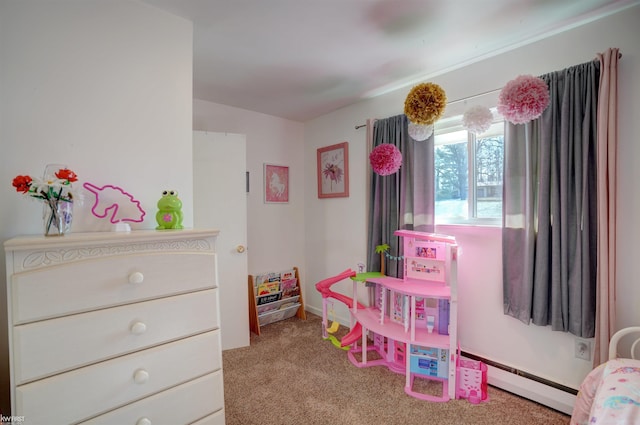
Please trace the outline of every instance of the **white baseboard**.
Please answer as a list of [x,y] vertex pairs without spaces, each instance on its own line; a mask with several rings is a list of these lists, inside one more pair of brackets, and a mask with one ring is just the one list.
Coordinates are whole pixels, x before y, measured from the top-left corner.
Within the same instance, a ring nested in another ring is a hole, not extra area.
[[322,309],[320,309],[310,306],[306,305],[305,308],[305,310],[309,312],[318,316],[322,317],[323,313],[322,314]]
[[576,396],[567,392],[510,372],[488,365],[487,375],[489,384],[496,387],[523,397],[554,409],[571,416],[576,398]]

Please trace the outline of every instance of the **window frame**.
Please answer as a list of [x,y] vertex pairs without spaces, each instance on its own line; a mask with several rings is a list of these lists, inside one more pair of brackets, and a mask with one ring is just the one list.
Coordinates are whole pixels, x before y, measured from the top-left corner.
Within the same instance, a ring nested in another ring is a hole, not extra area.
[[[467,169],[468,177],[467,200],[467,218],[453,217],[445,217],[437,215],[434,207],[434,219],[435,225],[456,225],[479,226],[502,227],[502,218],[477,217],[477,171],[476,167],[477,163],[477,142],[478,136],[474,133],[467,130],[462,126],[462,115],[454,115],[437,122],[434,128],[434,137],[437,137],[438,133],[445,134],[460,131],[466,131],[467,137]],[[494,116],[491,125],[503,123],[503,130],[502,134],[504,139],[504,119],[494,108],[490,108]],[[438,144],[434,144],[434,148],[437,148]],[[480,138],[484,138],[481,133]],[[434,162],[435,160],[435,151],[434,153]]]

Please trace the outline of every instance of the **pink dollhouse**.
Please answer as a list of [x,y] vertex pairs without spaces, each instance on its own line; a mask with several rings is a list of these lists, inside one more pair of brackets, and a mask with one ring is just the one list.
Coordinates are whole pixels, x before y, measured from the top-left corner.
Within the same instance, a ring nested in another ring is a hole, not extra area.
[[[364,367],[384,365],[394,372],[406,375],[405,392],[414,397],[425,400],[441,402],[456,398],[456,366],[458,362],[457,319],[457,260],[458,248],[454,237],[414,231],[399,230],[394,233],[403,239],[404,255],[404,275],[402,279],[384,276],[365,279],[372,293],[373,305],[365,307],[352,302],[350,308],[353,321],[361,328],[360,343],[354,342],[348,352],[349,360],[357,367]],[[427,394],[414,390],[414,384],[418,378],[442,382],[441,394]],[[357,285],[362,283],[362,279],[353,278],[353,299],[356,299]]]

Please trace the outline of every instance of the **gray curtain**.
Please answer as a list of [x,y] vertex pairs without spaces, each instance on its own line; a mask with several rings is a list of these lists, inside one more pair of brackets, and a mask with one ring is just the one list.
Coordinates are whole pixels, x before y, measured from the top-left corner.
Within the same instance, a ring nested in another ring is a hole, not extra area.
[[540,118],[526,124],[515,125],[506,122],[503,200],[503,261],[504,313],[525,322],[543,326],[550,325],[553,330],[566,331],[578,336],[588,338],[594,336],[595,315],[597,227],[596,171],[597,109],[599,74],[599,62],[591,62],[541,76],[549,87],[551,102]]
[[[391,247],[387,253],[392,257],[398,257],[402,255],[399,239],[392,233],[400,229],[434,232],[434,140],[433,135],[425,141],[415,141],[408,135],[408,118],[403,114],[389,118],[377,120],[373,125],[373,148],[384,143],[394,144],[403,155],[403,164],[398,172],[388,176],[380,176],[371,170],[371,191],[369,213],[367,271],[380,271],[380,254],[375,252],[376,245],[387,244]],[[385,257],[385,275],[403,278],[402,262]]]

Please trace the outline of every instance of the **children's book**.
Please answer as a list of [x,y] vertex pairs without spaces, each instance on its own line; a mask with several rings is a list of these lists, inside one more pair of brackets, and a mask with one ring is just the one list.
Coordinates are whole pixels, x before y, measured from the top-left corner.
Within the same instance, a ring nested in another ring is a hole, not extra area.
[[258,306],[276,301],[280,300],[281,295],[280,291],[275,293],[256,297],[256,303]]
[[280,273],[267,273],[263,274],[260,274],[255,277],[255,283],[256,287],[262,283],[269,282],[273,282],[280,281]]
[[299,295],[299,289],[297,283],[297,279],[295,278],[291,278],[293,279],[283,280],[281,283],[282,297],[284,298]]
[[280,291],[280,282],[278,281],[274,281],[272,282],[265,282],[258,284],[257,288],[257,292],[258,296],[260,296],[275,293]]
[[296,278],[295,271],[294,269],[287,269],[289,270],[282,271],[280,274],[280,280],[283,281],[294,279]]
[[254,290],[256,295],[261,295],[265,294],[279,291],[280,273],[266,273],[262,274],[256,275],[254,282]]

